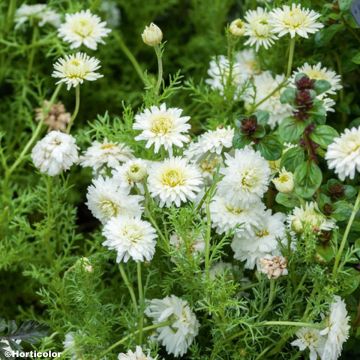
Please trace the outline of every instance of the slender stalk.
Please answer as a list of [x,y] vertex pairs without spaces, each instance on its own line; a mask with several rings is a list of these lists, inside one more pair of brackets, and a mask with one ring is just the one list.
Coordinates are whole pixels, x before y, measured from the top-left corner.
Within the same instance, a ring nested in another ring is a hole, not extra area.
[[[27,78],[30,79],[32,71],[34,60],[37,47],[32,47],[30,53],[29,59],[28,59]],[[35,44],[38,37],[39,29],[38,30],[38,26],[35,22],[33,29],[33,32],[32,37],[31,44]]]
[[293,60],[294,56],[295,44],[295,39],[296,39],[295,37],[290,39],[289,51],[289,55],[287,69],[286,77],[289,78],[291,74],[292,70]]
[[5,31],[7,32],[12,27],[15,13],[16,7],[16,0],[10,0],[10,1],[7,14],[6,22],[6,26]]
[[114,31],[114,35],[119,44],[120,48],[129,60],[130,61],[139,77],[146,86],[146,81],[143,70],[142,69],[140,65],[134,56],[126,45],[120,33]]
[[274,279],[270,279],[270,285],[269,296],[267,304],[262,312],[262,315],[266,314],[269,310],[270,309],[275,296],[275,281]]
[[122,264],[120,263],[119,262],[119,267],[120,273],[124,282],[128,289],[135,311],[138,311],[137,303],[135,293],[133,288],[127,276],[124,268]]
[[[117,347],[125,342],[132,337],[138,334],[139,332],[139,330],[137,330],[132,333],[124,337],[112,345],[103,352],[100,356],[101,358]],[[146,332],[157,329],[158,328],[167,326],[172,324],[172,321],[168,321],[160,323],[151,325],[143,328],[143,332]]]
[[280,321],[267,321],[254,325],[257,326],[286,326],[305,327],[309,328],[322,329],[324,325],[320,324],[311,323],[303,322],[281,321]]
[[344,233],[342,239],[339,249],[337,252],[333,269],[333,276],[337,273],[339,265],[346,242],[356,215],[359,210],[360,206],[360,188],[353,208],[353,209]]
[[52,178],[51,176],[47,176],[46,182],[47,188],[47,225],[48,227],[47,236],[44,236],[44,244],[46,249],[49,262],[53,259],[51,246],[50,245],[51,233],[53,220],[52,219],[52,191],[51,193],[52,187]]
[[154,48],[157,58],[158,68],[158,78],[155,90],[157,95],[158,94],[159,94],[160,89],[163,77],[163,73],[162,56],[162,52],[160,46],[156,45]]
[[210,270],[210,251],[211,231],[211,223],[210,206],[210,202],[208,199],[206,202],[206,210],[207,226],[206,230],[205,247],[205,272],[207,280],[209,278]]
[[75,108],[70,120],[70,121],[67,127],[66,132],[69,134],[71,130],[71,128],[78,114],[80,106],[80,85],[77,85],[75,88]]
[[141,261],[137,262],[137,280],[138,284],[139,304],[139,342],[140,346],[142,344],[143,334],[143,324],[144,318],[143,314],[144,308],[144,298],[142,280]]

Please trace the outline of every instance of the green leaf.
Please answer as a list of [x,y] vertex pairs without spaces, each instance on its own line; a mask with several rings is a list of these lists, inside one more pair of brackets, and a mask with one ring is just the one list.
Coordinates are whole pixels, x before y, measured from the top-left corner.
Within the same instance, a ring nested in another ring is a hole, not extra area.
[[299,165],[304,162],[305,156],[303,149],[299,147],[295,147],[288,150],[283,154],[280,167],[282,168],[285,167],[285,169],[289,171],[294,172]]
[[304,162],[296,169],[294,174],[295,184],[295,192],[300,196],[304,198],[310,198],[320,186],[322,181],[322,173],[318,165],[312,161],[310,162]]
[[281,93],[280,100],[280,101],[282,104],[293,103],[295,99],[296,95],[296,89],[294,88],[287,88]]
[[342,11],[346,11],[349,10],[353,1],[354,0],[338,0],[340,10]]
[[328,81],[324,80],[317,80],[314,85],[315,90],[318,95],[323,93],[331,88],[331,84]]
[[334,219],[338,221],[344,221],[348,219],[351,215],[353,208],[353,206],[351,204],[344,200],[342,200],[335,202],[333,205],[334,210],[332,214],[331,214]]
[[352,57],[351,61],[356,64],[360,64],[360,51],[358,52]]
[[254,113],[255,117],[256,116],[258,124],[260,124],[264,126],[268,124],[268,120],[270,116],[269,112],[267,111],[259,110]]
[[283,146],[279,139],[278,139],[276,135],[267,135],[257,144],[257,148],[261,153],[263,157],[267,160],[276,160],[280,158],[282,154]]
[[239,149],[240,149],[251,143],[251,140],[248,139],[239,132],[236,132],[233,140],[233,144],[234,148]]
[[323,148],[327,148],[328,145],[332,143],[334,138],[338,136],[339,136],[338,132],[333,128],[327,125],[320,125],[319,127],[318,125],[310,135],[311,140],[318,144],[319,145]]
[[278,193],[275,199],[277,203],[284,206],[289,208],[293,208],[300,205],[298,198],[292,194]]
[[336,34],[344,29],[344,25],[342,24],[335,24],[318,31],[315,35],[315,44],[319,47],[325,46],[328,45]]
[[286,141],[291,142],[298,141],[304,130],[306,126],[305,122],[300,122],[291,117],[288,117],[281,122],[279,128],[279,133],[282,139]]

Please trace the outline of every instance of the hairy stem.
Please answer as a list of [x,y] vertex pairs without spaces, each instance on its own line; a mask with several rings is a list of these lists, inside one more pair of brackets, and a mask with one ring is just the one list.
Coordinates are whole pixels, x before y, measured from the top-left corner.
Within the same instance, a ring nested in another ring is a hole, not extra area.
[[77,85],[75,88],[75,108],[70,120],[70,121],[67,127],[66,132],[69,134],[71,130],[71,128],[78,114],[80,106],[80,85]]

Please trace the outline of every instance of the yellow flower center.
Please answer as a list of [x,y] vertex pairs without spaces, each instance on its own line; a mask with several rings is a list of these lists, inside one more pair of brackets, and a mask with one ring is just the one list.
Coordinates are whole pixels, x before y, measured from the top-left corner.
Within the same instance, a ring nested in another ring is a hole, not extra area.
[[296,29],[302,26],[303,26],[306,21],[306,15],[301,9],[297,8],[291,10],[284,20],[284,24],[289,27],[293,29]]
[[120,208],[109,199],[105,199],[101,201],[100,206],[101,210],[104,214],[105,216],[111,218],[109,217],[117,216],[119,212]]
[[161,181],[163,185],[171,187],[175,187],[180,185],[180,186],[185,184],[185,180],[183,175],[180,170],[176,169],[169,169],[162,174]]
[[285,183],[289,181],[289,177],[288,174],[282,174],[278,177],[278,181],[281,183]]
[[130,240],[131,243],[135,244],[140,240],[142,239],[143,235],[142,231],[141,230],[138,226],[132,225],[126,225],[122,231],[122,235],[126,237]]
[[80,36],[80,37],[85,38],[91,35],[93,31],[93,27],[91,23],[86,19],[82,19],[78,21],[73,28],[73,32]]
[[323,72],[319,71],[315,69],[311,69],[306,71],[306,75],[311,79],[318,80],[328,80],[328,79]]
[[254,171],[250,169],[243,172],[241,180],[240,180],[242,187],[246,189],[246,190],[250,190],[258,180],[258,178],[254,172]]
[[227,211],[235,215],[240,215],[243,211],[243,209],[239,208],[229,204],[226,204],[225,206]]
[[116,145],[111,143],[105,143],[107,144],[102,144],[101,147],[102,150],[109,150],[114,148],[115,146],[116,148]]
[[261,237],[259,238],[267,236],[270,234],[268,230],[267,229],[263,229],[261,230],[260,230],[255,233],[257,237]]
[[164,135],[168,133],[169,133],[173,126],[173,121],[170,115],[157,115],[153,116],[152,120],[151,129],[152,132],[157,135]]

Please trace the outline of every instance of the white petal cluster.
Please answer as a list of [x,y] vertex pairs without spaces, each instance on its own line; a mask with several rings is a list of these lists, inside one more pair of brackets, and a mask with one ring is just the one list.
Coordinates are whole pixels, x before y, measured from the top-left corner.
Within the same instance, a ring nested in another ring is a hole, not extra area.
[[327,162],[329,169],[334,169],[335,173],[338,175],[339,179],[343,181],[347,177],[354,179],[356,172],[360,171],[360,126],[358,129],[354,127],[350,129],[345,129],[344,133],[337,137],[328,147],[325,158]]
[[284,168],[279,172],[279,173],[277,177],[273,179],[272,180],[277,190],[282,193],[290,193],[293,191],[294,187],[294,177],[293,173],[289,172]]
[[188,163],[188,161],[184,158],[175,157],[166,159],[161,162],[155,163],[149,168],[148,184],[149,190],[153,198],[158,199],[161,207],[165,206],[169,207],[173,204],[178,207],[189,200],[192,201],[196,198],[196,194],[200,191],[203,180],[199,170],[193,165]]
[[274,31],[281,37],[288,34],[293,38],[297,35],[304,38],[308,38],[308,34],[313,34],[322,28],[323,28],[323,24],[318,21],[320,14],[310,9],[302,8],[300,4],[293,3],[291,7],[287,5],[283,5],[281,8],[277,8],[273,9],[270,15],[270,22],[273,27]]
[[68,170],[74,163],[78,161],[78,149],[75,138],[70,135],[57,131],[50,131],[44,138],[37,142],[33,149],[31,154],[32,160],[36,168],[38,168],[41,173],[44,173],[50,176],[54,176],[59,174],[64,171]]
[[172,155],[172,147],[175,146],[182,148],[183,144],[189,141],[189,137],[186,135],[191,126],[188,122],[191,118],[188,116],[181,116],[182,110],[178,108],[167,108],[163,102],[159,107],[155,106],[150,107],[150,109],[146,109],[141,113],[136,115],[133,127],[136,130],[140,130],[141,132],[135,139],[140,141],[145,139],[146,143],[146,148],[150,148],[153,144],[155,153],[159,152],[159,151],[162,146]]
[[113,217],[125,216],[129,217],[136,216],[141,216],[142,212],[142,207],[140,204],[144,197],[137,195],[132,195],[120,188],[118,184],[112,178],[104,178],[100,176],[91,183],[93,184],[88,187],[87,196],[87,202],[86,204],[93,215],[95,217],[104,224],[108,222]]
[[42,27],[47,24],[49,24],[55,27],[60,26],[61,20],[60,15],[46,5],[44,4],[37,4],[31,5],[23,4],[16,10],[14,19],[16,24],[16,28],[20,27],[27,22],[33,20],[37,22],[38,26]]
[[233,36],[238,37],[242,37],[245,33],[245,23],[240,19],[236,19],[232,21],[229,27],[229,31]]
[[181,299],[173,295],[160,299],[154,299],[149,301],[145,310],[145,314],[152,319],[154,324],[158,324],[167,321],[171,321],[171,325],[169,325],[156,329],[157,334],[155,336],[158,342],[165,346],[167,352],[174,355],[175,357],[182,356],[186,353],[189,347],[198,333],[199,327],[199,323],[195,315],[191,310],[187,301]]
[[324,337],[322,337],[319,330],[310,328],[302,328],[296,332],[297,339],[290,343],[293,346],[297,346],[301,352],[309,348],[309,360],[317,360],[318,356],[321,356],[324,347],[325,341]]
[[281,276],[284,276],[288,274],[287,265],[287,259],[282,256],[277,255],[275,256],[271,256],[269,254],[259,260],[258,269],[263,273],[267,275],[268,279],[276,279]]
[[103,234],[106,240],[101,244],[111,250],[115,250],[117,253],[117,263],[123,262],[127,262],[130,258],[138,262],[149,261],[152,259],[155,252],[156,240],[157,236],[155,230],[149,222],[141,220],[139,217],[117,216],[119,217],[112,217],[106,224],[103,229]]
[[121,166],[116,169],[113,173],[113,178],[115,182],[117,182],[120,187],[124,189],[129,191],[135,185],[140,183],[146,179],[147,175],[147,171],[148,165],[145,160],[139,159],[134,159],[128,161]]
[[278,85],[284,84],[285,79],[285,75],[279,75],[273,76],[270,71],[265,71],[258,75],[255,75],[252,82],[253,86],[248,88],[243,97],[246,106],[249,107],[260,102],[269,96],[269,94],[273,93],[268,99],[260,104],[256,109],[266,111],[269,113],[268,125],[273,129],[287,117],[291,116],[293,111],[292,107],[288,104],[284,104],[280,103],[281,89],[274,93],[272,92],[280,86]]
[[118,168],[121,164],[126,162],[129,160],[134,158],[132,151],[128,146],[122,143],[116,142],[110,142],[105,138],[102,142],[94,141],[88,149],[84,152],[80,158],[80,164],[84,167],[90,167],[96,172],[101,171],[105,166],[113,169]]
[[141,36],[143,41],[146,45],[154,47],[160,44],[162,40],[163,36],[163,34],[161,30],[156,24],[152,23],[148,26],[146,26]]
[[262,45],[266,49],[270,48],[271,46],[277,38],[277,37],[273,28],[269,21],[270,19],[270,15],[265,8],[258,7],[256,10],[248,10],[245,14],[245,21],[246,19],[245,28],[245,36],[248,36],[248,39],[245,43],[245,45],[255,46],[257,52]]
[[136,346],[135,352],[134,352],[130,350],[126,353],[120,353],[118,356],[118,360],[156,360],[149,355],[145,355],[141,347],[140,346]]
[[61,79],[56,83],[66,83],[68,91],[71,87],[75,87],[79,85],[79,84],[83,84],[84,80],[90,81],[94,81],[104,76],[96,72],[100,67],[100,61],[93,57],[90,57],[84,53],[79,52],[72,55],[65,55],[65,57],[58,60],[54,65],[54,70],[52,74],[52,77]]
[[71,44],[70,47],[72,49],[79,48],[82,44],[91,49],[96,51],[98,43],[104,43],[103,37],[106,37],[111,30],[106,27],[106,22],[102,22],[98,16],[91,13],[90,10],[83,10],[73,14],[66,14],[65,22],[60,27],[58,31],[60,38]]
[[225,167],[220,170],[220,173],[224,176],[218,185],[218,195],[222,196],[230,201],[244,202],[247,204],[255,203],[261,199],[268,187],[271,172],[268,162],[262,157],[260,153],[249,147],[245,147],[244,149],[236,150],[233,157],[226,153]]
[[278,247],[279,242],[283,241],[285,237],[285,233],[284,216],[280,212],[272,215],[271,210],[265,210],[262,214],[258,214],[259,221],[259,225],[251,227],[252,228],[237,231],[231,244],[231,246],[234,252],[234,258],[242,261],[246,261],[244,268],[253,269],[259,260],[268,254],[272,254],[278,251],[279,245]]

